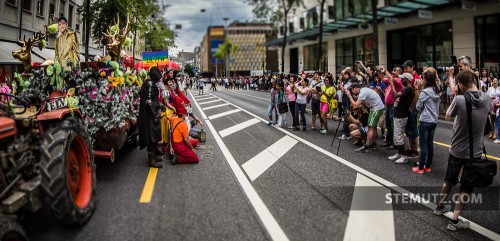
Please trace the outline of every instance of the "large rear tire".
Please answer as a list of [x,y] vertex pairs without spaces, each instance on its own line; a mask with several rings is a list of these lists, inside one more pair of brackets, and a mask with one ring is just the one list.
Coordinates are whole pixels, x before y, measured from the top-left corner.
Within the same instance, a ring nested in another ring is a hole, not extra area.
[[20,224],[18,223],[13,219],[5,217],[0,217],[0,240],[3,241],[27,241],[28,239],[24,230]]
[[41,167],[42,181],[41,185],[44,192],[44,199],[45,203],[55,218],[59,221],[67,225],[74,226],[81,226],[87,223],[91,217],[95,208],[95,192],[96,182],[94,158],[89,137],[82,124],[79,120],[73,117],[67,117],[62,121],[52,125],[45,131],[43,141],[40,148],[41,154]]

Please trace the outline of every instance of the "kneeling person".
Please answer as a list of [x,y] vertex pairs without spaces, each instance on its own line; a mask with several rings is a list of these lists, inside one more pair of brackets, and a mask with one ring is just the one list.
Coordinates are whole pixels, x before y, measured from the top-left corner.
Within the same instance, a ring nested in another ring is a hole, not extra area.
[[187,111],[185,108],[179,108],[177,111],[177,116],[173,116],[169,117],[170,122],[172,127],[171,142],[171,154],[176,154],[178,158],[174,158],[172,162],[173,164],[180,163],[198,163],[199,159],[196,154],[194,150],[198,144],[198,140],[190,138],[187,124],[185,118]]

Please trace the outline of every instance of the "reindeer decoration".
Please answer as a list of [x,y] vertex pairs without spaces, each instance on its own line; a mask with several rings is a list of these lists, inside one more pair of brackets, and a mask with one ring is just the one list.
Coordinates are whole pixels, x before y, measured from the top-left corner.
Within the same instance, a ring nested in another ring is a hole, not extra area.
[[115,22],[115,28],[109,28],[103,37],[102,42],[104,44],[106,44],[108,55],[105,59],[110,59],[113,61],[118,61],[120,57],[121,47],[127,37],[130,30],[130,17],[127,13],[127,22],[125,28],[120,30],[119,24],[120,20],[119,21],[119,16],[117,13],[117,19]]
[[43,41],[46,37],[46,30],[43,32],[39,31],[33,35],[33,37],[26,40],[26,36],[24,34],[23,40],[18,40],[17,43],[21,48],[21,49],[12,52],[12,56],[15,58],[20,60],[23,64],[25,72],[28,73],[31,71],[31,61],[32,63],[31,52],[33,47],[36,46],[41,50],[45,47]]

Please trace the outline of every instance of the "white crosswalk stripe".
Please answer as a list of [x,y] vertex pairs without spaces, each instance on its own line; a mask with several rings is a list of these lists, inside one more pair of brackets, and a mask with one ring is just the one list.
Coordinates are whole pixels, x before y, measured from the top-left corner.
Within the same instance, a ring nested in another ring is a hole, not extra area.
[[208,103],[213,103],[221,101],[222,100],[217,99],[217,100],[208,101],[206,102],[198,103],[199,105],[210,104]]
[[221,107],[231,105],[228,103],[223,103],[225,104],[221,104],[217,105],[204,108],[202,109],[204,110],[208,110]]
[[254,118],[252,119],[236,125],[220,131],[219,130],[219,134],[222,136],[220,137],[225,137],[232,134],[244,129],[255,124],[260,122],[260,120]]
[[242,111],[238,109],[235,109],[225,112],[213,115],[208,117],[211,121],[212,120],[222,117],[235,113]]

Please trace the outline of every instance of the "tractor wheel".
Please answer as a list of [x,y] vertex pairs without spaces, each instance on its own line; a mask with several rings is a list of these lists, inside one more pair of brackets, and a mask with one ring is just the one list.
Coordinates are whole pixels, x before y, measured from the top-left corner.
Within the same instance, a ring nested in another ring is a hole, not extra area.
[[0,240],[3,241],[27,241],[28,239],[24,230],[20,224],[18,223],[13,219],[5,217],[0,217]]
[[91,217],[95,208],[95,189],[96,185],[95,166],[93,153],[89,137],[82,124],[79,120],[73,117],[67,117],[62,121],[51,125],[44,133],[44,138],[40,148],[41,154],[41,167],[42,181],[41,185],[44,192],[44,199],[45,203],[57,220],[67,225],[76,226],[81,226],[87,223]]

